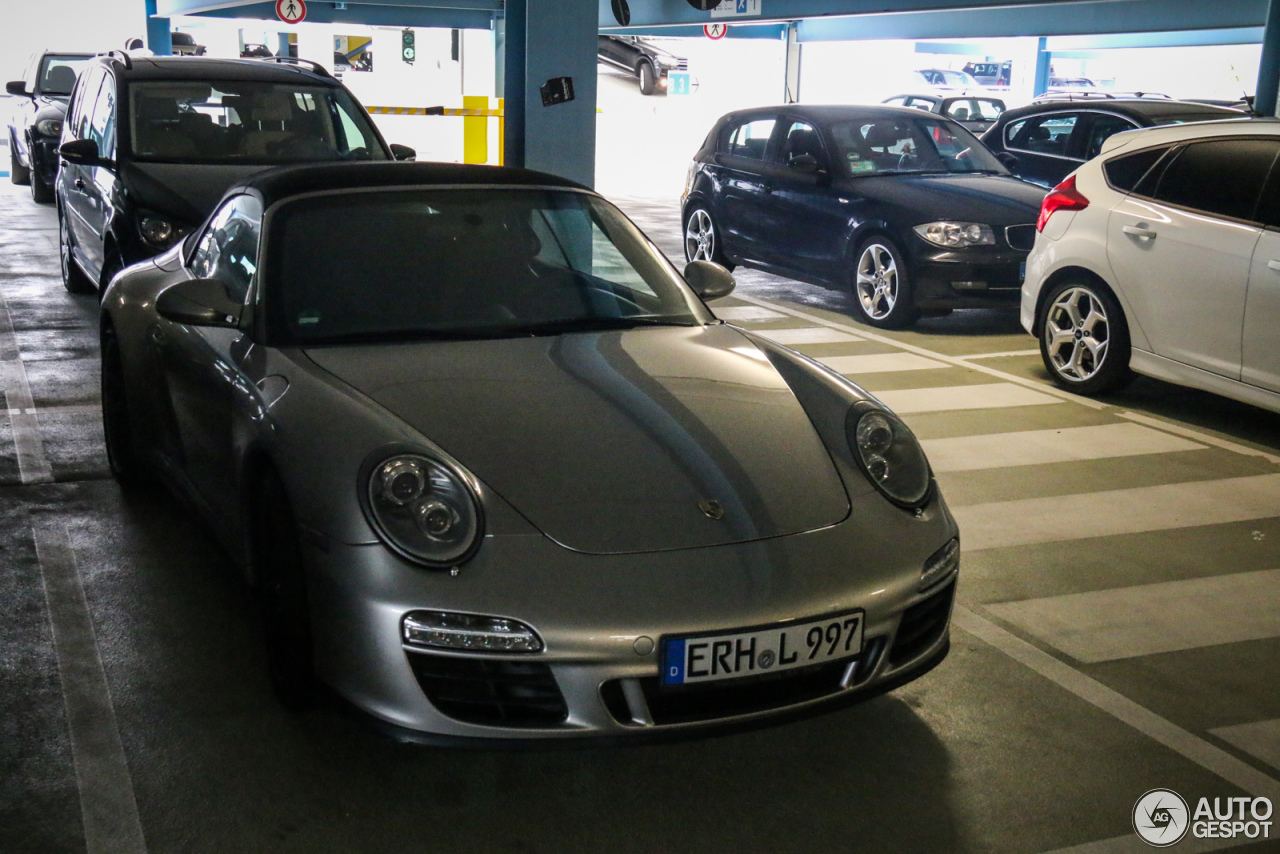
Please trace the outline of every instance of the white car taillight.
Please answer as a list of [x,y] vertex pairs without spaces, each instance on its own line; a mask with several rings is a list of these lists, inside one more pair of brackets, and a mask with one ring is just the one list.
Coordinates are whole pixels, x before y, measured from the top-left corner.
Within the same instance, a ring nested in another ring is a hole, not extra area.
[[1059,210],[1076,211],[1086,209],[1090,203],[1089,199],[1077,190],[1075,186],[1075,176],[1071,175],[1051,190],[1043,200],[1036,225],[1037,232],[1042,232],[1052,214]]

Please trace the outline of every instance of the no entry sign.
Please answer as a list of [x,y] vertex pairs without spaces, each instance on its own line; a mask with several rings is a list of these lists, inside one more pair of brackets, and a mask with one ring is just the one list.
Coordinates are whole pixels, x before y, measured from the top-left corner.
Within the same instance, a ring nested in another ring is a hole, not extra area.
[[275,8],[278,16],[283,22],[290,24],[296,24],[304,20],[306,16],[306,5],[305,0],[276,0]]

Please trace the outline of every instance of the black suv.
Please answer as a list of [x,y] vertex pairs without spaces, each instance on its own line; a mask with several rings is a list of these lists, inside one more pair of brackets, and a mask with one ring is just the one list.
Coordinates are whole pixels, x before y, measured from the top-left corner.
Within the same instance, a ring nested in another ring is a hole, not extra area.
[[1100,153],[1103,142],[1113,134],[1147,126],[1248,117],[1242,111],[1198,103],[1159,99],[1101,99],[1048,101],[1006,111],[981,137],[982,142],[1018,177],[1048,187],[1055,186],[1083,163]]
[[669,72],[687,70],[687,61],[635,36],[602,35],[598,35],[598,62],[623,71],[636,77],[642,94],[647,95],[666,92],[669,85]]
[[165,251],[204,220],[227,188],[254,172],[274,165],[329,161],[413,159],[413,149],[386,144],[355,97],[316,63],[294,60],[235,60],[188,57],[133,57],[114,52],[95,58],[81,74],[72,96],[59,150],[62,160],[57,187],[62,272],[66,288],[73,292],[103,291],[117,271]]
[[10,161],[10,178],[13,185],[29,184],[33,200],[43,203],[53,201],[53,187],[58,166],[57,150],[68,100],[80,69],[93,57],[88,54],[45,51],[34,55],[28,64],[24,79],[8,82],[6,88],[9,94],[24,98],[13,111],[9,125]]

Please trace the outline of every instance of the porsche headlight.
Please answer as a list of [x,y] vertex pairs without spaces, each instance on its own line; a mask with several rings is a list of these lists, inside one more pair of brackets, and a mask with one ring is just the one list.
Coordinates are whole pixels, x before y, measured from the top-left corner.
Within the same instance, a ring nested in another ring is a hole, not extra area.
[[184,233],[185,229],[164,216],[148,212],[144,212],[139,215],[138,224],[139,233],[143,239],[149,246],[159,249],[166,249],[173,245]]
[[940,221],[915,226],[913,231],[930,243],[947,248],[961,248],[980,245],[995,245],[994,230],[988,225],[979,223]]
[[418,563],[440,567],[455,566],[467,558],[478,543],[482,523],[478,503],[468,484],[452,470],[440,462],[420,454],[400,453],[389,457],[373,467],[367,485],[368,505],[377,532],[386,544],[403,556]]
[[850,412],[846,424],[849,442],[854,455],[873,484],[892,502],[903,507],[918,508],[929,500],[932,487],[931,472],[923,450],[910,430],[898,417],[883,409],[859,404]]
[[43,119],[36,122],[34,126],[37,133],[42,136],[57,138],[61,136],[63,121],[59,119]]

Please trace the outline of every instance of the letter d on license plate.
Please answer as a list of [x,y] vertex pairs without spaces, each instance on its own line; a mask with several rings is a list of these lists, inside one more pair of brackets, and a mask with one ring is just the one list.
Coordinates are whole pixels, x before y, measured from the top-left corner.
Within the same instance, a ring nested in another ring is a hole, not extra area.
[[663,642],[663,664],[662,685],[686,685],[774,672],[857,656],[862,650],[864,624],[861,610],[805,622],[712,635],[665,638]]

